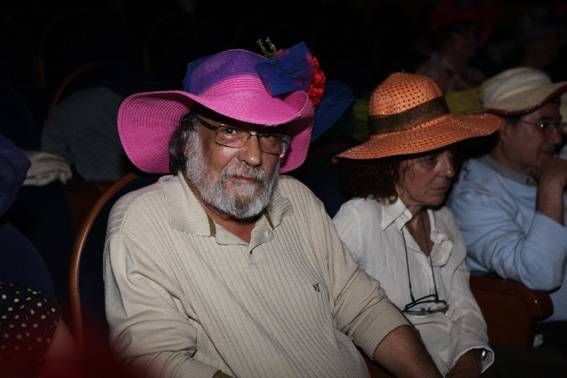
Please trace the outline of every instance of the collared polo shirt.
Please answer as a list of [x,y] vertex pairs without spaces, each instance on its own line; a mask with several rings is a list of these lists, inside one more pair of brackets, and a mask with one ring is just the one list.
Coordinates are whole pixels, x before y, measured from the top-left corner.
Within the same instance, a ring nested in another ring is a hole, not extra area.
[[250,243],[243,241],[210,219],[182,176],[164,176],[156,184],[128,194],[115,205],[110,216],[105,254],[106,307],[113,346],[126,361],[158,376],[192,377],[211,376],[218,370],[237,377],[367,377],[366,366],[354,343],[371,356],[379,342],[396,327],[407,323],[401,314],[387,299],[378,282],[367,275],[345,251],[323,206],[306,187],[294,179],[282,175],[266,212],[255,224]]

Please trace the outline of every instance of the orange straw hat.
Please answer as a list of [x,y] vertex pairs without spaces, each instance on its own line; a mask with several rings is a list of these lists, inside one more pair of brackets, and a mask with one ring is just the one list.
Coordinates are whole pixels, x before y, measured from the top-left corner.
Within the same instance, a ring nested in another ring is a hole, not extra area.
[[373,159],[391,156],[420,153],[438,149],[466,139],[488,135],[496,131],[503,122],[499,117],[489,114],[467,115],[455,115],[450,113],[441,90],[433,80],[423,75],[403,73],[393,73],[374,89],[369,101],[369,113],[370,139],[362,144],[338,154],[338,158],[359,159]]

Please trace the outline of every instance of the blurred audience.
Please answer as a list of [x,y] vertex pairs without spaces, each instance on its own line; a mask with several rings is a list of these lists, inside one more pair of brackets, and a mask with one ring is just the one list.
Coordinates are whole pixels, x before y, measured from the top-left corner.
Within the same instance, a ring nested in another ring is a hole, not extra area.
[[479,40],[479,35],[478,24],[471,21],[455,21],[445,25],[440,26],[433,31],[432,46],[432,52],[428,61],[424,62],[417,67],[416,72],[430,77],[436,82],[444,93],[455,91],[459,91],[472,88],[480,84],[485,78],[484,74],[478,69],[470,65],[470,61],[477,52]]
[[[549,72],[557,62],[560,50],[567,40],[567,28],[562,24],[560,19],[554,14],[552,9],[539,6],[526,8],[520,15],[517,20],[516,30],[517,36],[517,46],[519,55],[518,59],[517,66],[522,66],[529,67]],[[560,69],[565,70],[564,64]]]
[[31,111],[23,96],[6,82],[2,82],[2,99],[0,107],[0,112],[5,118],[0,131],[3,135],[12,141],[22,152],[31,166],[26,171],[26,176],[23,184],[15,194],[11,208],[3,215],[5,219],[28,239],[40,253],[46,262],[55,284],[57,296],[61,304],[65,303],[67,288],[68,266],[73,239],[70,210],[63,184],[72,174],[69,165],[62,159],[55,155],[40,151],[39,132],[35,125]]
[[61,316],[48,270],[39,253],[29,241],[15,228],[2,217],[13,201],[30,165],[25,153],[0,134],[0,242],[3,246],[0,255],[2,259],[0,266],[0,333],[2,337],[0,344],[0,367],[4,377],[56,377],[77,376],[77,356],[72,338]]
[[87,181],[116,181],[133,169],[125,155],[119,140],[116,122],[119,105],[126,96],[134,92],[156,90],[159,86],[155,78],[136,66],[122,62],[101,62],[93,65],[91,69],[85,71],[70,84],[70,88],[64,92],[66,95],[49,114],[42,132],[42,150],[60,157],[73,167],[79,179]]

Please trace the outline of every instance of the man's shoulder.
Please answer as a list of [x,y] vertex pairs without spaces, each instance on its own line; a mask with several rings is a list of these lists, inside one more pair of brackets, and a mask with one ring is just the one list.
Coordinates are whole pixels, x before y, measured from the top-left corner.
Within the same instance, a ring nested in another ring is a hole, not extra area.
[[349,200],[342,204],[337,214],[358,214],[358,216],[364,219],[368,219],[369,217],[381,219],[382,215],[382,210],[384,205],[380,202],[370,197],[363,198],[361,197],[356,197]]
[[293,214],[297,217],[311,217],[321,209],[323,205],[319,198],[304,184],[294,177],[283,175],[279,177],[277,189],[275,194],[272,199],[272,206],[280,206],[290,207]]
[[280,175],[278,183],[278,190],[281,195],[290,199],[297,197],[307,197],[315,199],[316,197],[313,193],[307,186],[297,179],[291,176],[285,175]]
[[522,189],[519,184],[502,175],[491,167],[476,159],[467,161],[463,168],[458,180],[448,197],[447,203],[452,213],[461,223],[464,218],[471,218],[476,211],[483,211],[485,215],[499,213],[502,211],[511,212],[517,211],[520,198],[524,198]]
[[499,173],[495,171],[477,159],[469,159],[463,166],[457,181],[455,183],[453,190],[454,193],[465,192],[469,191],[481,193],[492,193],[499,185]]
[[166,207],[166,200],[165,191],[167,186],[175,185],[175,176],[164,176],[154,183],[127,193],[120,197],[113,206],[109,218],[109,232],[112,228],[121,227],[128,221],[135,220],[140,221],[147,218],[149,214],[163,212]]

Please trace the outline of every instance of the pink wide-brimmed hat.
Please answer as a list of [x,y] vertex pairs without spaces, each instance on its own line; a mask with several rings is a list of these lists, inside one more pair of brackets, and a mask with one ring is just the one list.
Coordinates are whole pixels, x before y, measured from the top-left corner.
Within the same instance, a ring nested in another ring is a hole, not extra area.
[[287,172],[300,166],[306,157],[312,133],[314,112],[308,95],[303,89],[276,96],[271,95],[258,72],[258,67],[269,63],[268,58],[246,50],[236,49],[222,52],[202,58],[189,64],[183,84],[183,90],[148,92],[131,95],[122,102],[118,114],[118,130],[121,142],[128,157],[142,171],[150,173],[169,173],[169,157],[168,146],[171,135],[180,124],[181,119],[197,104],[217,113],[235,120],[267,127],[295,123],[297,132],[292,137],[290,147],[280,167],[280,172]]

